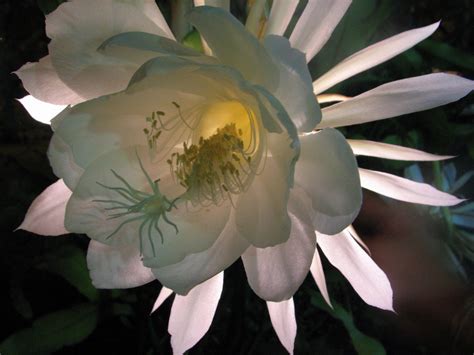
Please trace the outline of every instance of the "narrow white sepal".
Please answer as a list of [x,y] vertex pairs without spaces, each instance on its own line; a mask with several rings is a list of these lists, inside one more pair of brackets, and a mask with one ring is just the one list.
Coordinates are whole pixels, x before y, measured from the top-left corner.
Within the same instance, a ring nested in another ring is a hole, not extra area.
[[350,233],[350,234],[365,250],[370,256],[371,254],[370,249],[360,237],[354,228],[352,224],[345,229]]
[[393,292],[389,281],[386,275],[370,257],[350,235],[347,231],[334,235],[325,235],[317,232],[318,244],[332,265],[336,267],[345,277],[350,283],[354,289],[367,304],[386,310],[393,311]]
[[163,286],[154,304],[150,313],[151,314],[157,310],[168,298],[169,297],[173,294],[173,290],[167,288]]
[[265,33],[267,35],[276,35],[283,36],[289,24],[298,4],[299,0],[274,0],[272,6],[266,28]]
[[319,104],[326,103],[337,102],[346,101],[352,98],[344,95],[327,93],[328,94],[320,94],[316,96],[316,100],[317,100]]
[[359,168],[360,179],[362,187],[391,198],[407,202],[415,203],[434,206],[452,206],[464,201],[464,199],[460,199],[454,196],[436,189],[428,184],[416,182],[387,173]]
[[40,122],[46,124],[50,124],[50,121],[68,106],[66,105],[56,105],[44,102],[37,99],[30,95],[28,95],[18,100],[24,107],[30,115],[31,117]]
[[221,295],[223,284],[223,271],[212,278],[199,285],[194,288],[185,296],[176,295],[172,307],[169,321],[168,330],[171,336],[171,343],[174,355],[180,355],[195,345],[207,332],[212,322]]
[[297,327],[293,298],[280,302],[267,302],[267,306],[269,313],[272,325],[281,343],[290,354],[293,354],[295,337],[296,337]]
[[72,193],[64,183],[62,179],[61,179],[46,188],[32,203],[28,210],[22,223],[17,229],[21,229],[41,235],[56,236],[69,233],[64,226],[64,222],[66,205]]
[[318,94],[341,82],[346,79],[386,61],[407,50],[428,37],[438,28],[439,22],[428,26],[407,31],[381,41],[357,52],[341,62],[322,76],[313,82],[314,93]]
[[346,126],[380,120],[429,109],[444,105],[458,100],[470,93],[474,88],[474,81],[454,75],[443,73],[436,73],[399,80],[382,85],[343,102],[322,109],[323,116],[318,128]]
[[330,299],[328,291],[324,272],[319,253],[318,248],[316,248],[315,251],[310,269],[312,275],[324,299],[329,306],[333,309]]
[[325,44],[349,7],[351,0],[310,0],[307,4],[292,33],[290,39],[292,46],[305,53],[307,62],[313,58]]
[[387,159],[410,161],[438,161],[453,158],[454,156],[437,155],[406,147],[395,145],[371,141],[365,140],[356,140],[348,139],[347,141],[351,147],[355,155],[369,156]]

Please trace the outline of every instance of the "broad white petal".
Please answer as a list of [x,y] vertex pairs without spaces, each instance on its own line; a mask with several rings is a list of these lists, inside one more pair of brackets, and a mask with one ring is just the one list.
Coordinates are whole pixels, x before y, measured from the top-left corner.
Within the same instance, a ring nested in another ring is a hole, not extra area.
[[66,108],[68,106],[62,105],[56,105],[41,101],[30,95],[29,95],[17,100],[24,106],[24,107],[30,115],[33,118],[41,123],[50,124],[51,120]]
[[[316,243],[311,216],[311,201],[304,195],[304,191],[292,189],[288,206],[289,213],[291,220],[291,228],[290,237],[287,242],[272,247],[262,248],[249,247],[242,257],[249,284],[258,296],[268,301],[277,302],[291,298],[303,282],[310,268]],[[267,223],[271,223],[270,220],[266,219]]]
[[[187,255],[207,250],[215,241],[221,233],[227,222],[231,208],[230,201],[219,206],[212,205],[205,208],[194,208],[181,199],[176,202],[173,207],[163,213],[147,213],[147,207],[156,206],[157,199],[165,196],[171,202],[186,191],[170,176],[169,167],[166,163],[157,163],[151,159],[148,147],[130,147],[129,149],[117,150],[103,156],[98,159],[86,169],[67,204],[65,224],[69,231],[87,234],[90,238],[109,245],[116,246],[130,245],[140,249],[145,260],[153,259],[153,263],[158,267],[174,264],[184,259]],[[141,192],[126,195],[123,191],[130,191],[126,184]],[[158,180],[159,192],[152,190],[153,182]],[[153,196],[153,202],[149,202],[151,196]]]
[[[139,68],[134,64],[130,65],[127,61],[120,58],[104,55],[97,50],[104,41],[111,37],[120,33],[135,31],[145,32],[163,36],[167,36],[167,32],[159,27],[143,12],[149,10],[149,1],[82,0],[63,3],[54,11],[46,17],[46,32],[51,41],[48,46],[53,67],[62,81],[84,99],[89,99],[116,92],[125,88],[132,75]],[[142,5],[148,4],[147,9]]]
[[349,7],[351,0],[309,0],[290,37],[292,46],[299,49],[306,54],[307,63],[317,54],[327,41]]
[[39,100],[48,103],[58,105],[72,105],[84,101],[84,99],[67,86],[59,77],[51,62],[51,58],[48,54],[38,62],[34,63],[28,63],[24,65],[18,70],[15,73],[22,81],[24,88],[32,95]]
[[171,344],[175,355],[183,354],[187,350],[194,346],[207,332],[211,324],[221,295],[223,284],[223,272],[219,274],[192,289],[187,296],[176,295],[172,307],[169,321],[168,330],[171,336]]
[[399,200],[407,202],[436,206],[450,206],[458,204],[464,200],[444,192],[438,190],[428,184],[415,182],[410,180],[386,173],[359,168],[361,183],[362,187],[383,195]]
[[263,44],[279,67],[280,85],[272,93],[282,104],[298,130],[304,132],[312,131],[321,120],[321,110],[318,103],[315,99],[312,90],[312,80],[303,54],[298,50],[291,47],[289,42],[286,38],[279,36],[272,35],[266,37]]
[[438,28],[439,22],[428,26],[407,31],[394,36],[374,44],[348,57],[322,76],[313,82],[314,93],[318,94],[326,90],[340,82],[350,77],[384,62],[407,50],[428,37]]
[[332,265],[334,265],[346,278],[350,283],[354,289],[367,304],[383,309],[393,311],[393,294],[390,283],[386,275],[360,246],[353,239],[348,232],[345,231],[339,234],[331,235],[317,234],[318,244]]
[[185,295],[195,286],[205,281],[224,270],[237,260],[248,247],[250,243],[238,233],[235,224],[235,209],[232,209],[226,225],[224,229],[211,247],[201,252],[188,255],[180,262],[167,266],[155,269],[153,260],[144,259],[144,265],[153,268],[153,272],[158,280],[169,288],[174,290],[178,294]]
[[295,164],[299,151],[298,139],[296,129],[283,107],[274,97],[262,88],[258,88],[259,109],[263,125],[267,131],[265,139],[267,152],[262,171],[255,176],[248,190],[240,195],[236,204],[236,223],[239,231],[254,247],[261,248],[273,246],[288,241],[291,227],[287,208],[290,188],[293,184]]
[[362,195],[356,161],[352,151],[342,135],[338,131],[331,129],[326,129],[319,132],[305,135],[300,138],[301,148],[301,153],[295,168],[295,185],[303,188],[312,200],[313,218],[314,229],[324,233],[333,234],[340,232],[353,222],[359,211],[362,201]]
[[163,286],[152,308],[152,311],[149,313],[151,314],[157,310],[170,296],[174,293],[173,290],[167,288]]
[[55,236],[69,233],[64,226],[66,205],[72,193],[64,183],[62,178],[45,189],[33,202],[29,208],[23,221],[18,228],[34,233],[42,235],[48,235]]
[[314,252],[313,259],[310,269],[312,275],[324,299],[328,305],[332,308],[332,306],[329,295],[328,291],[324,272],[319,253],[318,248],[316,248]]
[[194,25],[202,36],[206,41],[212,51],[213,55],[219,59],[221,63],[236,69],[243,75],[245,79],[255,84],[264,85],[270,92],[278,86],[278,69],[271,57],[260,42],[234,17],[227,11],[213,7],[196,7],[188,16],[189,21]]
[[93,285],[97,288],[106,289],[115,289],[130,288],[140,286],[155,280],[152,270],[143,266],[138,249],[134,246],[114,247],[91,240],[87,252],[87,263]]
[[298,4],[299,0],[274,0],[272,6],[269,17],[266,27],[265,31],[265,35],[269,35],[274,34],[274,35],[283,36],[290,22]]
[[445,156],[432,154],[411,148],[395,145],[365,140],[352,140],[348,139],[347,141],[351,147],[355,155],[369,156],[388,159],[410,161],[437,161],[452,158],[454,156]]
[[294,345],[297,329],[297,325],[295,315],[294,303],[292,297],[288,300],[279,302],[267,302],[267,306],[271,322],[276,333],[281,343],[290,354],[293,354],[294,349]]
[[443,73],[435,73],[401,80],[388,83],[366,92],[351,99],[328,107],[323,109],[323,119],[317,128],[344,126],[363,123],[430,109],[456,101],[465,96],[474,89],[474,81],[457,76]]

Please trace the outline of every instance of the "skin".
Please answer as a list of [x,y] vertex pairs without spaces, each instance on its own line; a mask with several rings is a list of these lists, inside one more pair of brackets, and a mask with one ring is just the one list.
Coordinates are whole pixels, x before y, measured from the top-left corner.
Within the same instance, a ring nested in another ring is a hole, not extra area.
[[449,256],[442,236],[443,230],[429,215],[423,214],[413,205],[392,200],[383,200],[380,196],[370,192],[365,192],[362,211],[353,225],[371,251],[372,258],[386,273],[392,285],[394,293],[394,308],[399,316],[392,317],[397,327],[409,337],[426,344],[431,344],[433,348],[455,354],[474,348],[474,319],[472,289],[456,270],[457,267]]

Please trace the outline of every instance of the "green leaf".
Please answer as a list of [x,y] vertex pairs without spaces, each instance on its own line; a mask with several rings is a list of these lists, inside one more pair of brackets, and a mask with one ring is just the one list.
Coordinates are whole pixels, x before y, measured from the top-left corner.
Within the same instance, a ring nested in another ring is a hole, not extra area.
[[190,32],[183,38],[182,43],[185,46],[195,50],[201,53],[203,53],[204,52],[199,32],[197,30],[193,30]]
[[80,342],[89,336],[94,330],[97,324],[98,316],[96,305],[92,304],[80,304],[68,309],[58,311],[42,317],[33,322],[32,327],[24,329],[10,336],[0,344],[0,353],[3,355],[21,355],[36,354],[34,355],[47,354],[56,351],[66,346],[75,344]]
[[332,299],[331,302],[334,308],[332,309],[327,305],[325,301],[319,293],[313,292],[311,294],[311,304],[329,313],[333,317],[341,321],[348,332],[355,349],[359,355],[385,355],[386,353],[382,344],[377,340],[362,333],[355,325],[352,315],[336,302]]
[[81,249],[75,246],[69,245],[47,255],[37,266],[40,269],[54,273],[62,277],[77,289],[77,290],[91,301],[97,301],[99,293],[96,288],[92,285],[88,270],[84,253]]

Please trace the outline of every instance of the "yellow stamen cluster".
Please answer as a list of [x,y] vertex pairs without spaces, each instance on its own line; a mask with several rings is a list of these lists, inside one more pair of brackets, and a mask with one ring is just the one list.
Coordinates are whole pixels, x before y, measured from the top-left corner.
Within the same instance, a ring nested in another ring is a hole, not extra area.
[[217,204],[232,194],[236,194],[246,190],[247,178],[250,173],[251,156],[244,151],[243,133],[233,122],[215,130],[217,132],[205,139],[201,137],[198,143],[188,146],[184,144],[184,153],[173,153],[171,157],[167,162],[170,166],[172,173],[181,185],[186,188],[188,197],[192,203],[201,204],[208,202]]

